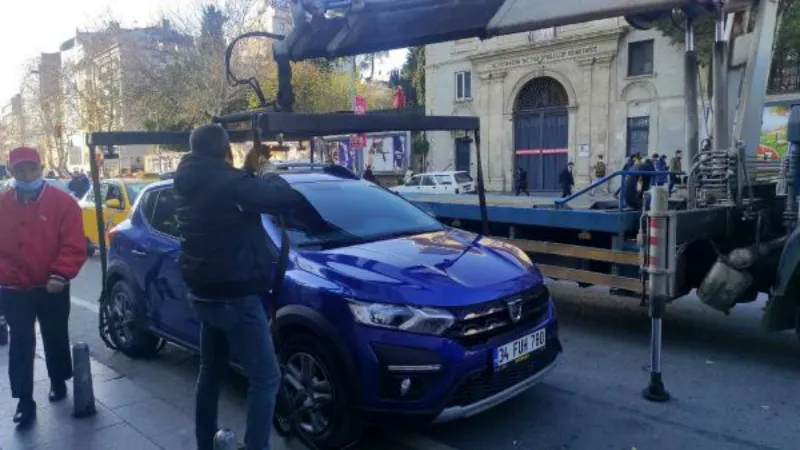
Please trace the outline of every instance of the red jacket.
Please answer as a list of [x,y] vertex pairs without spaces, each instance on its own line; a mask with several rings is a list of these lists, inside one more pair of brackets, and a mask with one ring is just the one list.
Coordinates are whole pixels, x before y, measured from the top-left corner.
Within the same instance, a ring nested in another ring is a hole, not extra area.
[[52,275],[70,280],[76,277],[87,258],[87,252],[81,210],[74,198],[59,190],[45,184],[37,200],[22,204],[18,199],[16,191],[9,190],[0,194],[0,286],[17,289],[25,289],[44,286]]

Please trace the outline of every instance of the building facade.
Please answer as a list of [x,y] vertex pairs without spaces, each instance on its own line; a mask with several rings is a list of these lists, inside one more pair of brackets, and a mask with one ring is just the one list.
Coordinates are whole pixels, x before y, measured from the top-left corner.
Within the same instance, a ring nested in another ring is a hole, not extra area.
[[[683,95],[683,52],[657,30],[643,31],[631,29],[623,18],[553,28],[481,41],[469,39],[426,46],[426,112],[430,115],[469,115],[481,118],[481,154],[487,190],[511,191],[514,169],[521,166],[528,171],[528,186],[533,191],[558,191],[558,173],[570,162],[575,162],[574,172],[577,185],[588,183],[592,164],[602,155],[610,171],[621,169],[627,156],[638,152],[643,154],[664,153],[671,155],[684,146],[685,110]],[[475,147],[461,133],[429,132],[430,148],[426,170],[468,170],[475,175]]]

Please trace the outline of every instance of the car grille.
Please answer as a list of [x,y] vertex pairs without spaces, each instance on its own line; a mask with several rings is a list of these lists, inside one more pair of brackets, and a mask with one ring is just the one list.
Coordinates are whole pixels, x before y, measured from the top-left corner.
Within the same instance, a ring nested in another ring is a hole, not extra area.
[[[544,284],[540,285],[524,292],[486,303],[460,308],[450,309],[456,317],[454,325],[447,331],[446,336],[468,347],[487,343],[490,339],[518,327],[525,327],[530,328],[542,322],[547,318],[548,312],[549,291]],[[521,300],[522,311],[518,321],[513,321],[509,305],[509,303]]]
[[449,399],[445,407],[466,406],[475,403],[499,393],[531,377],[553,362],[561,350],[561,345],[557,339],[548,340],[546,349],[533,354],[525,361],[512,364],[496,372],[490,369],[468,376],[464,382],[460,385]]

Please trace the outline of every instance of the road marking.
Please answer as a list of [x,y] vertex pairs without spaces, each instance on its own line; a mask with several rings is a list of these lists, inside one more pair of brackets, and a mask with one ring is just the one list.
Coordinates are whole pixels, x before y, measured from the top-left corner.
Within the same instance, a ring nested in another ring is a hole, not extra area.
[[89,310],[99,315],[99,305],[95,302],[91,302],[75,296],[71,296],[71,303],[81,307]]
[[[397,433],[393,432],[389,434],[390,439],[414,450],[458,450],[458,449],[416,433]],[[75,305],[91,311],[96,314],[100,313],[98,303],[89,301],[79,297],[71,296],[71,303]]]

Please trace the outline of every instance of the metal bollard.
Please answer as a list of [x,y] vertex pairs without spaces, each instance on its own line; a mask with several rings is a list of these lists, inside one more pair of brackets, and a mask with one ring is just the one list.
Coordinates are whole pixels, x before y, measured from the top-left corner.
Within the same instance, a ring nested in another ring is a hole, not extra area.
[[214,437],[213,446],[213,450],[237,450],[237,445],[235,435],[232,430],[228,429],[222,429],[217,432]]
[[0,314],[0,346],[4,346],[8,344],[9,337],[9,333],[6,321],[4,315]]
[[668,205],[669,194],[664,186],[656,186],[651,189],[651,196],[650,211],[648,212],[649,230],[648,244],[649,248],[649,261],[646,261],[646,269],[649,275],[649,291],[651,326],[651,356],[650,379],[648,386],[643,390],[643,396],[650,401],[659,402],[666,402],[671,398],[663,383],[661,370],[662,354],[662,318],[668,294],[668,263],[667,258],[668,236],[667,232],[669,216]]
[[72,348],[73,362],[73,400],[74,406],[73,417],[78,418],[84,418],[96,414],[96,409],[91,368],[90,353],[88,344],[84,343],[75,343]]

